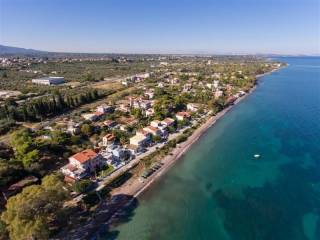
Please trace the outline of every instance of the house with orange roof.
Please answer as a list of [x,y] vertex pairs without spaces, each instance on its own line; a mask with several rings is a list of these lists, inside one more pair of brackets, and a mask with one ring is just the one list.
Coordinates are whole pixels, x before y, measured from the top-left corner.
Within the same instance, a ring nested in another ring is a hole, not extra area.
[[102,138],[102,145],[105,146],[112,145],[114,143],[115,139],[115,135],[110,133],[106,135]]
[[145,137],[150,139],[151,137],[151,133],[148,133],[150,132],[143,130],[145,129],[140,129],[136,131],[136,135],[139,136]]
[[191,117],[190,113],[186,112],[178,112],[177,114],[176,112],[176,117],[178,121],[189,120]]
[[107,120],[103,122],[104,126],[105,126],[111,129],[112,128],[116,127],[117,126],[117,122],[112,120]]
[[152,134],[154,136],[161,136],[162,133],[160,129],[156,127],[152,126],[146,126],[148,127],[144,127],[143,130],[147,132]]
[[175,121],[174,119],[170,118],[165,118],[165,119],[161,121],[161,123],[164,127],[168,127],[174,125]]
[[76,180],[77,180],[81,179],[89,174],[89,173],[94,171],[97,167],[102,165],[103,163],[103,159],[101,155],[90,149],[86,149],[69,157],[69,164],[66,165],[61,168],[61,172],[66,176],[70,177]]

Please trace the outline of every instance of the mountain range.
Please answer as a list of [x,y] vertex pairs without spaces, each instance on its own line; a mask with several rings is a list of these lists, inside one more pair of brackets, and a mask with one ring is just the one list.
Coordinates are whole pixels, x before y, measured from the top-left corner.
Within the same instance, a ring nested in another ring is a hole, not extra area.
[[0,55],[33,55],[44,54],[48,52],[38,50],[22,48],[18,47],[14,47],[10,46],[0,45]]

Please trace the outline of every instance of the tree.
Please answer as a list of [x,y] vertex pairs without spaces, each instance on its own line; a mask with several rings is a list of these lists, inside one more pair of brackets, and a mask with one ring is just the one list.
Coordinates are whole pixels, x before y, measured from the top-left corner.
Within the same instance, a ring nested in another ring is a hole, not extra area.
[[38,161],[40,157],[39,151],[36,149],[33,150],[24,154],[21,159],[23,164],[23,166],[28,168],[29,167],[34,163],[38,162]]
[[78,193],[83,193],[92,185],[92,181],[88,180],[90,179],[85,179],[80,181],[79,181],[75,183],[73,187],[74,188],[74,192],[75,191]]
[[83,124],[81,127],[81,131],[84,135],[89,136],[91,136],[93,133],[93,127],[89,124]]
[[131,114],[137,119],[141,119],[143,117],[142,110],[138,108],[134,108],[133,110],[132,108]]
[[41,185],[34,185],[24,188],[21,193],[9,199],[6,206],[6,211],[1,215],[1,219],[7,226],[7,230],[9,231],[10,239],[16,240],[25,239],[48,239],[53,227],[57,227],[60,219],[58,216],[63,212],[63,203],[67,196],[65,190],[63,190],[63,183],[60,177],[56,175],[49,175],[44,178]]
[[27,168],[31,166],[31,164],[35,163],[39,161],[40,155],[39,151],[36,149],[36,145],[33,140],[32,137],[30,130],[26,129],[22,129],[24,130],[17,131],[12,134],[11,143],[11,144],[15,149],[16,153],[15,156],[16,160],[20,161],[22,162],[24,167]]
[[51,135],[52,135],[52,143],[59,145],[63,145],[67,143],[69,139],[69,138],[68,134],[62,131],[58,130],[54,131],[53,131]]
[[6,224],[2,221],[0,219],[0,240],[4,240],[9,239],[8,233],[6,229]]
[[16,162],[15,164],[15,162],[2,159],[0,159],[0,188],[8,185],[8,184],[18,180],[22,178],[25,174],[25,173],[21,164],[22,163]]
[[157,135],[158,136],[152,136],[152,140],[155,142],[160,142],[161,141],[161,137]]

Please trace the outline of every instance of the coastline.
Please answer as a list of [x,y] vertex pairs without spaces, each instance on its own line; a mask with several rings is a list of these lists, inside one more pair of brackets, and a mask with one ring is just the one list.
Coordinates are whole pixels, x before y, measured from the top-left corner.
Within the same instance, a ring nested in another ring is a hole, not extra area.
[[130,179],[120,187],[119,187],[111,191],[111,199],[121,196],[125,196],[122,200],[122,197],[118,203],[109,203],[106,201],[102,201],[96,209],[94,216],[90,221],[83,225],[81,230],[68,232],[69,237],[72,236],[77,239],[87,239],[90,235],[94,239],[99,238],[100,234],[103,234],[113,226],[118,223],[124,211],[137,203],[137,198],[143,193],[165,174],[178,161],[201,136],[220,119],[236,105],[257,89],[259,78],[270,74],[281,69],[282,67],[270,71],[256,76],[256,83],[244,96],[240,97],[231,105],[219,112],[215,115],[210,117],[189,136],[187,140],[179,144],[168,154],[161,160],[163,164],[161,168],[142,182],[139,177],[135,176]]
[[[122,204],[112,215],[109,219],[103,226],[109,227],[115,223],[118,219],[118,214],[124,209],[128,207],[134,203],[138,197],[142,194],[157,181],[170,170],[173,165],[182,158],[182,157],[197,140],[205,134],[210,127],[211,127],[228,112],[236,105],[252,93],[257,87],[258,83],[256,83],[250,90],[248,93],[243,96],[238,98],[234,103],[216,114],[217,115],[212,116],[204,123],[192,133],[185,142],[183,142],[177,146],[172,150],[170,154],[166,155],[162,160],[163,166],[158,171],[143,182],[140,182],[138,178],[133,179],[131,183],[127,186],[123,186],[118,189],[113,190],[111,196],[122,195],[128,195],[133,196],[130,200]],[[257,79],[263,76],[256,76]],[[263,75],[269,74],[269,72],[265,74]]]
[[182,158],[182,157],[189,149],[202,135],[206,133],[209,128],[211,127],[229,111],[236,105],[241,101],[252,93],[256,89],[257,85],[255,85],[247,94],[239,98],[235,101],[233,105],[231,105],[219,112],[214,116],[209,117],[209,119],[194,131],[191,136],[190,135],[186,141],[181,143],[174,148],[169,154],[162,159],[163,166],[159,170],[149,177],[143,182],[141,182],[136,178],[130,185],[116,190],[112,192],[112,195],[117,194],[122,194],[131,195],[135,198],[139,197],[146,190],[171,168],[174,164]]
[[[182,157],[189,149],[200,137],[207,132],[207,130],[211,127],[228,112],[236,105],[239,103],[253,92],[255,91],[258,85],[258,80],[262,77],[266,76],[280,70],[289,65],[287,65],[272,70],[263,74],[256,75],[256,83],[244,96],[240,97],[231,105],[219,112],[215,115],[210,117],[209,119],[193,132],[191,136],[189,136],[187,140],[174,148],[162,161],[163,165],[160,169],[143,182],[140,182],[139,179],[134,179],[132,183],[128,186],[122,187],[113,191],[111,195],[116,195],[120,194],[129,195],[133,196],[133,199],[126,203],[123,207],[129,206],[135,198],[137,198],[143,193],[165,174],[174,164],[182,158]],[[113,221],[113,217],[122,209],[120,208],[110,219],[107,224],[110,225]]]
[[163,175],[171,168],[174,163],[178,161],[188,150],[201,136],[221,118],[236,105],[252,93],[257,87],[259,78],[269,75],[275,72],[280,70],[288,65],[281,67],[277,68],[263,74],[256,75],[256,83],[250,90],[250,91],[243,96],[238,98],[234,103],[216,114],[215,116],[211,116],[209,119],[193,132],[191,136],[189,136],[187,140],[179,145],[179,146],[174,148],[171,153],[166,156],[161,162],[164,164],[160,170],[153,175],[150,176],[145,182],[141,183],[140,189],[136,189],[130,192],[123,192],[119,191],[119,192],[114,191],[118,194],[122,194],[120,193],[131,195],[136,198],[140,195],[146,190]]

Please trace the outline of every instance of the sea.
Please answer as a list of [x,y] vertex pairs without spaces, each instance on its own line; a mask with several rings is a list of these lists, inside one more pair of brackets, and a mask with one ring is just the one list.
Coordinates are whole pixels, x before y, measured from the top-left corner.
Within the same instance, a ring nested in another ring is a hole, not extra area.
[[138,197],[135,206],[127,210],[122,219],[106,233],[103,239],[138,240],[246,240],[320,240],[320,57],[282,57],[275,59],[290,64],[285,68],[260,78],[256,90],[241,102],[235,106],[202,136],[168,172],[151,187]]

